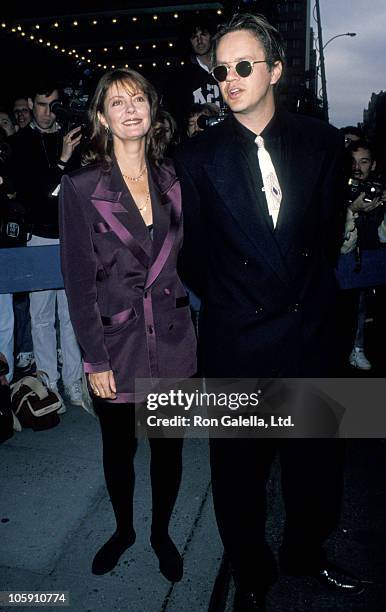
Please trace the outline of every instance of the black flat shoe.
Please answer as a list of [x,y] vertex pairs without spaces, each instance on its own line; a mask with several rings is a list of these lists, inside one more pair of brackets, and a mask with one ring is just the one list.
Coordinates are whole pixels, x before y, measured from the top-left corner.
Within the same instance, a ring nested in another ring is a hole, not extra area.
[[151,536],[151,545],[159,561],[159,568],[164,577],[171,582],[179,582],[183,576],[183,560],[171,538],[168,536],[157,537]]
[[233,606],[233,612],[266,612],[265,597],[260,593],[253,591],[239,588],[236,589]]
[[114,569],[123,553],[134,544],[136,538],[135,533],[129,536],[123,536],[115,532],[109,540],[99,549],[94,558],[92,565],[92,573],[96,575],[102,575],[107,573]]

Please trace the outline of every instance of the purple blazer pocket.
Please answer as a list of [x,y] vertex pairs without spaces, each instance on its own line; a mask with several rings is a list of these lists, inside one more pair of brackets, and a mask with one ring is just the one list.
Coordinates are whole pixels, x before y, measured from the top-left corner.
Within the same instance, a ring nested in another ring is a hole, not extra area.
[[101,316],[101,319],[104,326],[104,334],[115,333],[121,330],[125,325],[129,321],[131,321],[137,318],[137,314],[135,309],[132,307],[130,307],[120,312],[110,316]]

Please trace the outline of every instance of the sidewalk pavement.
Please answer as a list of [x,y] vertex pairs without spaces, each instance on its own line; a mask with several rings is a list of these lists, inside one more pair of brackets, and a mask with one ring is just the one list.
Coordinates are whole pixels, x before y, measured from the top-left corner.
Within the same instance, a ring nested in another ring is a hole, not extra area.
[[[158,562],[149,545],[150,513],[149,453],[147,441],[140,441],[136,459],[135,520],[137,539],[133,547],[127,551],[114,571],[104,576],[94,576],[90,569],[95,552],[114,530],[114,521],[104,484],[101,460],[101,443],[97,420],[79,408],[69,406],[57,428],[41,432],[24,430],[0,446],[0,543],[0,591],[69,591],[71,612],[208,612],[232,612],[233,584],[227,578],[227,572],[219,572],[222,555],[222,548],[215,523],[211,496],[207,440],[187,439],[184,445],[184,467],[183,480],[172,523],[172,533],[179,550],[183,552],[185,571],[183,581],[172,586],[158,571]],[[268,596],[268,612],[316,612],[320,610],[360,612],[379,612],[384,609],[386,600],[385,575],[386,443],[382,440],[347,440],[346,483],[342,516],[339,526],[328,543],[329,556],[344,567],[368,580],[366,591],[356,597],[325,591],[314,579],[281,577]],[[267,537],[273,549],[277,550],[281,537],[284,515],[280,494],[280,468],[275,462],[268,484],[268,508]],[[26,611],[27,606],[0,609]]]
[[[1,502],[0,519],[0,591],[69,591],[70,610],[76,612],[161,612],[207,611],[222,554],[222,547],[215,524],[212,506],[207,441],[187,439],[184,446],[184,467],[183,480],[172,522],[171,532],[178,548],[183,552],[185,571],[183,581],[172,586],[158,571],[158,561],[149,544],[151,509],[151,497],[149,477],[149,453],[147,440],[140,441],[136,459],[135,518],[136,542],[123,556],[114,571],[104,576],[94,576],[91,572],[91,562],[96,551],[114,531],[115,525],[103,478],[99,427],[97,420],[79,408],[67,405],[67,413],[61,416],[61,423],[55,428],[40,432],[25,429],[0,446],[0,463],[2,467],[0,477]],[[24,611],[29,607],[7,607]]]

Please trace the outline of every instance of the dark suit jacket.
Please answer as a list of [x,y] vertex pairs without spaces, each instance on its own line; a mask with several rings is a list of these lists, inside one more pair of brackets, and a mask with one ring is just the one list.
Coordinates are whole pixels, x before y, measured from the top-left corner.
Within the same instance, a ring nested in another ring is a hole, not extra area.
[[126,187],[118,166],[114,163],[110,172],[104,172],[99,165],[84,168],[63,178],[60,193],[60,224],[62,268],[72,323],[84,357],[86,373],[113,370],[117,386],[117,402],[134,401],[135,378],[174,377],[187,377],[195,373],[195,335],[192,327],[187,295],[176,271],[176,263],[182,240],[182,229],[180,187],[172,165],[166,162],[159,168],[148,164],[149,180],[153,210],[154,239],[152,240],[139,212]]
[[279,116],[281,136],[286,145],[286,162],[280,173],[283,196],[276,231],[270,227],[268,215],[263,214],[251,187],[251,178],[232,125],[233,119],[228,119],[185,145],[177,154],[175,161],[182,188],[185,234],[181,273],[187,283],[202,299],[200,334],[204,370],[207,375],[224,377],[297,376],[323,376],[330,372],[334,357],[336,289],[333,254],[338,252],[340,237],[339,219],[342,200],[340,190],[342,144],[337,129],[316,120],[283,112]]

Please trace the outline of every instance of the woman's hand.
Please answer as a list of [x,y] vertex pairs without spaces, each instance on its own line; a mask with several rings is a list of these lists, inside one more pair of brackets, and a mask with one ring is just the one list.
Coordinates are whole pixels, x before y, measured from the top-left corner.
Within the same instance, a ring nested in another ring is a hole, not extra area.
[[96,373],[92,373],[88,374],[89,382],[93,393],[97,398],[106,399],[116,399],[116,386],[113,372],[110,370],[104,372]]

